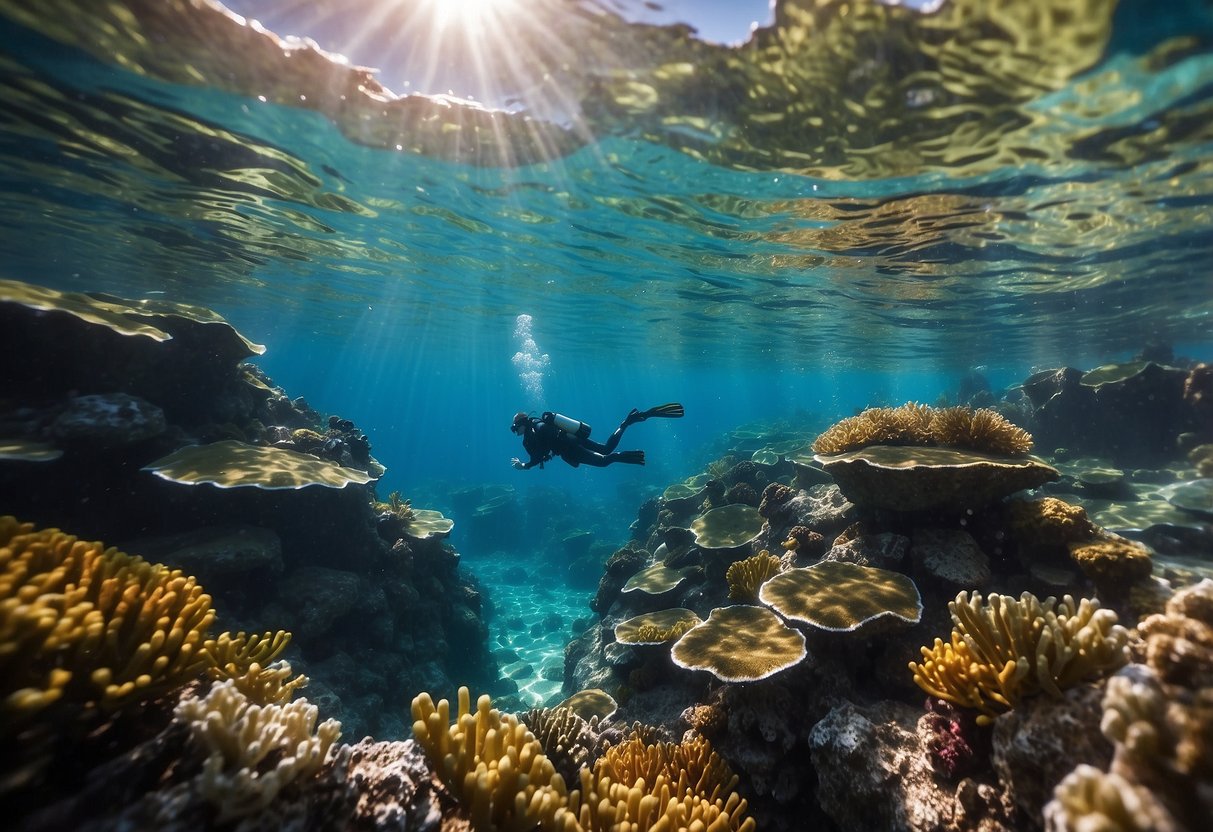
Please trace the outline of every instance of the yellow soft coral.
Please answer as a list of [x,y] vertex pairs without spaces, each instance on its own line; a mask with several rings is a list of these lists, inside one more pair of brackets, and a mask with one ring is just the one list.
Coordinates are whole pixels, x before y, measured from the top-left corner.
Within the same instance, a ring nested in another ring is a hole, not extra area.
[[1051,597],[1042,602],[1028,592],[1018,599],[992,594],[984,605],[981,594],[962,592],[948,605],[955,626],[948,644],[937,638],[932,648],[922,647],[923,663],[909,663],[915,682],[929,694],[981,712],[978,722],[988,723],[993,717],[1016,706],[1025,697],[1041,691],[1060,697],[1062,689],[1126,663],[1128,632],[1116,623],[1116,613],[1100,608],[1097,600],[1066,597],[1059,603]]
[[210,598],[190,576],[52,529],[37,530],[6,515],[0,522],[0,733],[63,697],[88,706],[116,707],[136,698],[167,690],[198,676],[211,662],[205,650],[207,631],[214,618]]
[[1028,453],[1032,447],[1032,436],[991,409],[974,410],[968,407],[935,408],[910,402],[895,408],[871,408],[856,416],[843,419],[828,429],[816,439],[812,446],[814,453],[829,455],[842,453],[871,445],[900,445],[957,447],[994,454],[1017,456]]
[[274,663],[290,642],[290,633],[278,631],[261,635],[238,632],[235,636],[226,632],[214,639],[208,640],[204,648],[212,663],[208,673],[215,680],[233,680],[243,693],[261,705],[280,704],[290,701],[297,690],[309,682],[305,676],[291,677],[291,666],[285,662]]
[[758,591],[763,583],[781,571],[781,560],[771,555],[766,549],[758,554],[731,564],[726,573],[729,589],[729,600],[751,603],[757,599]]

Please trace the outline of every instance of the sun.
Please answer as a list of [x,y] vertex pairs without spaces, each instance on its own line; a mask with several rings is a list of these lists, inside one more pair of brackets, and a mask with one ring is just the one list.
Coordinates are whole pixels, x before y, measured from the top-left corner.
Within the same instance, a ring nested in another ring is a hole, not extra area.
[[518,11],[522,0],[420,0],[418,5],[431,15],[436,28],[444,29],[451,26],[462,27],[468,30],[484,28],[493,23]]

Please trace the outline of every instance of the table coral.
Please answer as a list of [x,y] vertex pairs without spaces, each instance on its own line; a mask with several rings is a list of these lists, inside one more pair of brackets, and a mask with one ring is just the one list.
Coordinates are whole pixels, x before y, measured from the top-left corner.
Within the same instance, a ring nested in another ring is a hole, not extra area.
[[702,622],[699,616],[690,610],[682,608],[674,608],[639,615],[625,620],[616,625],[614,632],[616,640],[622,644],[643,645],[661,644],[679,638],[692,627]]
[[196,677],[212,663],[204,648],[214,616],[210,598],[190,576],[52,529],[37,530],[6,515],[0,518],[0,612],[0,734],[61,698],[89,707],[115,708],[136,698],[171,689]]
[[1049,597],[1043,602],[1026,592],[1018,599],[992,593],[984,604],[980,593],[961,592],[949,606],[954,626],[949,644],[937,638],[933,648],[922,647],[923,663],[909,663],[915,682],[928,694],[980,712],[979,722],[987,723],[1000,713],[1013,708],[1025,697],[1042,691],[1059,697],[1062,689],[1121,666],[1127,661],[1128,632],[1117,623],[1114,611],[1101,609],[1097,600]]
[[781,560],[764,550],[758,554],[733,563],[728,568],[726,575],[729,587],[729,599],[745,603],[752,603],[757,600],[759,588],[769,579],[781,571]]
[[259,706],[242,693],[233,680],[215,684],[205,698],[186,697],[176,707],[176,717],[187,724],[195,738],[209,752],[198,781],[199,790],[218,810],[218,821],[222,823],[260,811],[270,804],[286,784],[314,775],[326,761],[329,751],[340,736],[340,723],[330,719],[317,725],[317,708],[302,699],[283,705]]
[[803,634],[789,627],[774,613],[764,607],[737,605],[712,610],[707,620],[688,631],[671,649],[671,656],[675,664],[686,669],[708,671],[724,682],[751,682],[767,678],[802,661],[808,654]]
[[917,587],[908,576],[889,570],[836,561],[823,561],[807,568],[790,569],[772,578],[762,585],[758,595],[761,601],[789,620],[804,622],[818,629],[835,632],[848,632],[858,630],[880,619],[897,620],[911,624],[921,620],[922,606]]

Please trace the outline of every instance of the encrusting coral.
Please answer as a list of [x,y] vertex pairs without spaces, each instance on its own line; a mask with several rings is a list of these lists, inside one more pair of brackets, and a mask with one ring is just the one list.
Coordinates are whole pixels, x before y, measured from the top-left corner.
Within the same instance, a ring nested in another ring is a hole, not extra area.
[[176,707],[176,717],[188,725],[194,737],[209,752],[197,783],[199,790],[218,810],[218,821],[222,823],[260,811],[270,804],[286,784],[315,774],[324,763],[331,748],[340,736],[340,723],[330,719],[317,725],[317,708],[302,699],[283,705],[258,706],[230,680],[215,684],[204,698],[186,697]]
[[979,722],[987,723],[1000,713],[1012,709],[1025,697],[1043,691],[1059,698],[1063,689],[1123,665],[1127,660],[1128,631],[1116,623],[1116,613],[1100,608],[1097,600],[1066,597],[1060,602],[1051,596],[1043,602],[1026,592],[1018,599],[992,593],[983,605],[981,593],[961,592],[949,606],[954,626],[949,644],[937,638],[933,648],[922,647],[923,663],[909,663],[916,684],[928,694],[980,712]]
[[726,573],[729,589],[729,600],[751,603],[757,600],[759,589],[763,583],[781,571],[781,560],[764,549],[758,554],[731,564]]
[[176,687],[200,675],[214,662],[206,651],[207,631],[215,616],[210,598],[190,576],[52,529],[38,530],[7,515],[0,518],[0,692],[0,733],[63,697],[86,706],[114,708],[134,699]]
[[1069,544],[1069,551],[1072,558],[1086,576],[1093,582],[1100,593],[1105,595],[1122,596],[1134,585],[1142,581],[1152,573],[1152,562],[1150,551],[1143,545],[1123,538],[1109,537],[1104,539],[1077,542]]
[[870,408],[856,416],[845,418],[829,428],[814,441],[812,449],[816,454],[831,455],[873,445],[901,445],[954,447],[1010,456],[1027,454],[1033,448],[1031,435],[992,410],[965,407],[936,408],[911,402],[895,408]]

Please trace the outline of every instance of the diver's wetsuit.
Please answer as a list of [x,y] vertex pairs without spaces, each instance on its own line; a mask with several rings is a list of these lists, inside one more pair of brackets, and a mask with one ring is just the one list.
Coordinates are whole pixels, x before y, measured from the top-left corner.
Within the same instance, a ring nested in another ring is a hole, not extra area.
[[584,464],[596,467],[604,467],[616,462],[626,462],[643,464],[643,452],[614,452],[624,432],[631,422],[626,418],[604,444],[587,438],[579,438],[540,418],[532,417],[528,420],[532,429],[524,431],[523,446],[531,458],[521,465],[522,469],[529,469],[558,456],[574,467]]

